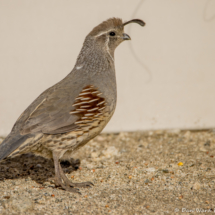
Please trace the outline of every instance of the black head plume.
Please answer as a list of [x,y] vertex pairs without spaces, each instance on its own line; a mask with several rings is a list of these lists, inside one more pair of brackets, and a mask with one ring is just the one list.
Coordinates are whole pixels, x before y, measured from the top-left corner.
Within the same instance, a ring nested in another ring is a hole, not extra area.
[[131,23],[136,23],[142,26],[145,26],[145,22],[141,21],[143,20],[137,19],[133,19],[131,20],[124,23],[123,22],[123,26],[124,26]]

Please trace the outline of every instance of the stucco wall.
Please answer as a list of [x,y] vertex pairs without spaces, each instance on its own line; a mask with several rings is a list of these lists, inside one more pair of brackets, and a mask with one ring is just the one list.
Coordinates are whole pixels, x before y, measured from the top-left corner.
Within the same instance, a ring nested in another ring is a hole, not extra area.
[[121,44],[117,49],[115,55],[118,89],[118,102],[116,112],[104,131],[140,130],[174,128],[206,128],[215,127],[215,10],[215,1],[209,0],[198,1],[194,0],[146,0],[140,1],[116,0],[102,1],[98,0],[66,1],[47,0],[43,1],[27,0],[0,0],[0,135],[7,135],[15,121],[23,111],[40,93],[66,76],[72,69],[85,37],[93,27],[106,19],[114,16],[128,20],[132,18],[142,18],[147,24],[144,28],[134,24],[125,27],[125,32],[131,36],[132,40]]

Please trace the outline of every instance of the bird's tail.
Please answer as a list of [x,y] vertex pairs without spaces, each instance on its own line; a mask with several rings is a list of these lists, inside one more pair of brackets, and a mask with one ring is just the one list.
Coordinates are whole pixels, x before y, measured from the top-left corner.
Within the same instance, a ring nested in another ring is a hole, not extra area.
[[23,135],[25,136],[18,134],[12,134],[12,133],[8,135],[5,139],[0,145],[0,161],[7,157],[8,156],[15,150],[31,136],[29,135]]

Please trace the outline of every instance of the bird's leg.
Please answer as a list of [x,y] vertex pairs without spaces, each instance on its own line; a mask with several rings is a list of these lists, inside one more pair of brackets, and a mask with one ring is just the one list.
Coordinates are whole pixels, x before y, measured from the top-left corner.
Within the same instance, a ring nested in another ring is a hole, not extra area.
[[59,163],[58,158],[58,154],[53,152],[53,156],[55,171],[55,178],[54,179],[56,187],[57,186],[61,186],[62,182],[62,180],[60,176]]
[[55,184],[56,186],[60,186],[64,189],[71,192],[77,193],[81,194],[79,193],[79,189],[75,188],[73,188],[62,182],[62,178],[64,180],[61,175],[62,175],[61,172],[62,169],[61,168],[59,160],[59,154],[61,153],[57,152],[53,152],[53,157],[55,169]]
[[59,165],[59,168],[60,174],[66,186],[76,187],[83,188],[94,186],[94,185],[93,183],[88,181],[89,182],[76,183],[72,183],[67,177],[63,171],[62,167]]

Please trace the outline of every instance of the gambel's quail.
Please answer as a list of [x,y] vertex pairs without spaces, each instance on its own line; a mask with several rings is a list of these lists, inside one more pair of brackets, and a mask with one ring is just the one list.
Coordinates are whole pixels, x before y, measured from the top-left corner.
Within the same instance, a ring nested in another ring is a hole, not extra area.
[[13,127],[11,132],[0,145],[0,160],[9,157],[14,157],[21,154],[28,153],[33,153],[48,158],[53,158],[55,169],[55,182],[56,186],[60,186],[64,189],[73,192],[78,192],[77,187],[89,187],[93,185],[91,182],[73,183],[67,178],[62,169],[60,164],[60,160],[69,160],[74,152],[100,133],[113,115],[116,105],[116,101],[117,95],[114,60],[114,52],[116,47],[124,40],[130,40],[130,36],[124,33],[124,26],[130,23],[137,23],[142,26],[146,25],[142,20],[134,19],[123,23],[121,19],[117,18],[111,18],[96,26],[86,37],[84,43],[73,69],[65,78],[53,86],[44,91],[20,116]]

